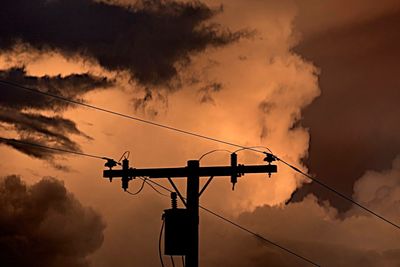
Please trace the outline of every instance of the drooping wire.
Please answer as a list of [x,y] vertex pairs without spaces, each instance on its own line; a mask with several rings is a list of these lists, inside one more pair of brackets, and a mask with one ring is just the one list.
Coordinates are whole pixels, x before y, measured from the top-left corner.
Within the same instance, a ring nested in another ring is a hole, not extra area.
[[159,256],[160,262],[162,267],[166,267],[164,265],[162,254],[161,244],[162,242],[162,236],[164,228],[165,222],[164,218],[162,218],[162,223],[159,236],[159,249],[158,247],[159,252]]
[[213,153],[218,152],[224,152],[231,153],[233,152],[225,149],[214,149],[216,150],[212,150],[207,152],[200,156],[198,160],[200,161],[206,156]]
[[23,145],[40,148],[43,149],[50,150],[67,153],[93,158],[100,159],[105,160],[103,159],[108,159],[108,158],[95,155],[81,152],[64,149],[60,148],[50,147],[34,143],[13,139],[0,137],[0,140],[4,142],[5,143],[13,143]]
[[[276,157],[276,159],[280,161],[294,170],[314,181],[324,187],[329,189],[351,202],[363,209],[367,211],[384,221],[399,229],[400,227],[396,224],[386,219],[380,215],[365,207],[343,194],[330,187],[311,176],[303,172],[294,166],[283,160]],[[109,158],[89,154],[80,152],[62,149],[50,147],[18,140],[0,137],[0,141],[1,140],[7,143],[8,142],[12,142],[24,145],[32,146],[41,148],[46,149],[58,151],[94,158],[100,159],[104,160]],[[164,196],[168,196],[158,191],[156,188],[146,181],[145,182],[153,189],[160,194]],[[155,183],[159,186],[171,192],[169,189],[155,182],[150,180],[151,182]],[[205,208],[199,206],[203,209]],[[256,233],[257,237],[259,237]]]
[[[0,79],[0,83],[22,89],[23,90],[38,94],[44,95],[50,97],[73,104],[80,105],[92,109],[114,115],[122,117],[128,119],[137,121],[158,127],[181,133],[216,142],[239,148],[245,150],[250,150],[256,152],[265,154],[265,152],[252,147],[248,147],[237,144],[208,136],[199,134],[185,130],[155,122],[113,111],[103,108],[88,104],[75,100],[70,99],[57,95],[42,91],[15,83]],[[315,182],[326,189],[336,194],[346,200],[354,204],[373,215],[387,223],[388,223],[400,230],[400,226],[378,214],[352,199],[352,198],[341,193],[337,190],[326,184],[320,181],[317,178],[307,174],[296,167],[279,158],[279,157],[270,153],[276,160],[280,161],[294,170]],[[66,150],[58,149],[52,149],[55,150],[71,153],[71,152]],[[95,156],[95,158],[108,159],[104,158]],[[81,153],[81,155],[89,156],[87,154]],[[79,154],[79,152],[72,152],[72,153]]]
[[117,162],[117,163],[121,163],[119,162],[124,158],[125,159],[129,159],[130,153],[130,151],[125,151]]
[[[270,240],[265,237],[250,230],[222,216],[217,213],[210,210],[210,209],[206,208],[203,206],[199,205],[199,207],[203,210],[232,225],[243,231],[244,231],[269,244],[279,248],[311,264],[312,265],[317,266],[321,266],[319,264],[289,249]],[[172,190],[150,179],[146,180],[152,183],[157,186],[167,191],[172,192],[174,192]],[[158,190],[157,193],[161,193]],[[163,195],[168,197],[168,196],[163,194]]]
[[236,153],[240,151],[253,149],[258,148],[262,148],[268,150],[271,154],[272,152],[268,147],[264,146],[253,146],[249,147],[246,147],[238,149],[232,153]]
[[[166,197],[170,197],[170,196],[161,192],[150,183],[149,184],[149,180],[150,182],[154,182],[149,179],[144,178],[146,177],[138,177],[141,179],[148,185],[156,192],[161,195]],[[165,186],[164,189],[167,189]]]
[[145,183],[146,185],[146,179],[148,178],[144,178],[142,183],[140,187],[137,191],[133,193],[128,190],[124,191],[127,193],[131,195],[137,195],[143,190]]

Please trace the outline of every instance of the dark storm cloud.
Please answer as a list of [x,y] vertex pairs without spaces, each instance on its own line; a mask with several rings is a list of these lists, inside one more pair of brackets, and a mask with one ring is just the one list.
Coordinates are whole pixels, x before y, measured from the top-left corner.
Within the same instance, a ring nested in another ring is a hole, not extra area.
[[[55,155],[61,153],[60,151],[50,150],[38,147],[39,146],[50,146],[53,144],[49,144],[49,140],[47,139],[35,137],[31,137],[21,137],[18,139],[8,138],[4,138],[0,139],[0,143],[7,145],[27,155],[37,158],[47,160],[52,164],[52,166],[58,169],[69,170],[67,167],[55,164],[53,159]],[[79,151],[79,147],[74,143],[67,146],[64,145],[63,147],[59,146],[58,148],[63,149],[68,149],[72,150]]]
[[2,3],[0,14],[0,50],[10,50],[18,43],[26,43],[39,50],[57,50],[67,55],[79,55],[89,59],[94,59],[103,67],[109,70],[128,70],[141,84],[164,84],[177,75],[177,63],[187,63],[191,54],[202,51],[210,46],[214,47],[228,44],[236,40],[246,33],[242,32],[231,32],[216,24],[204,23],[218,12],[197,1],[186,3],[177,1],[143,0],[129,7],[124,7],[102,2],[90,0],[34,0],[30,1],[18,0],[7,0]]
[[45,178],[31,186],[26,185],[18,176],[9,176],[0,179],[0,259],[2,266],[30,266],[53,267],[84,267],[89,265],[86,257],[100,247],[103,241],[104,224],[100,216],[90,208],[84,206],[69,193],[61,182],[53,178]]
[[[38,77],[28,75],[24,67],[16,67],[5,70],[0,70],[0,80],[3,80],[30,88],[37,89],[43,92],[52,94],[75,100],[79,100],[79,96],[96,89],[109,87],[113,85],[113,82],[103,77],[94,76],[87,73],[81,74],[72,74],[65,76],[44,76]],[[57,99],[18,88],[14,86],[1,83],[0,104],[5,107],[21,110],[22,109],[56,110],[60,110],[69,105],[67,102],[58,100]]]
[[[400,60],[400,35],[398,30],[400,26],[400,13],[396,12],[362,23],[352,24],[321,33],[300,43],[295,49],[299,53],[311,61],[322,70],[319,79],[322,96],[304,111],[303,126],[309,127],[311,138],[308,164],[312,173],[320,177],[323,181],[351,197],[354,182],[368,169],[377,170],[387,168],[390,162],[400,152],[400,125],[399,121],[400,107],[399,103],[400,97]],[[312,184],[306,186],[298,192],[297,199],[311,191],[324,199],[328,199],[338,207],[347,208],[350,204],[343,201],[316,185]]]
[[[12,131],[16,133],[21,141],[70,150],[80,151],[79,145],[70,139],[69,135],[74,134],[90,139],[87,135],[81,132],[73,121],[64,118],[59,115],[48,116],[40,114],[39,111],[53,111],[58,112],[67,108],[69,104],[54,98],[24,90],[11,85],[0,83],[1,92],[0,99],[0,123],[5,127],[6,131]],[[38,77],[28,75],[24,68],[13,68],[0,71],[0,79],[5,81],[40,90],[43,92],[57,95],[74,100],[80,100],[80,96],[90,91],[101,88],[106,88],[112,86],[113,82],[104,78],[91,75],[87,73],[83,74],[73,74],[66,76],[46,76]],[[54,167],[60,168],[61,166],[54,163],[54,155],[61,152],[46,150],[32,146],[27,146],[3,140],[2,143],[8,145],[21,152],[33,157],[49,160]]]

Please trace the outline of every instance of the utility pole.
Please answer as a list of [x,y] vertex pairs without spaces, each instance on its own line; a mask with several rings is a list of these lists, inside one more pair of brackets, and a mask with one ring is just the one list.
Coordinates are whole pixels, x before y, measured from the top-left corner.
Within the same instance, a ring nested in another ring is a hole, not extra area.
[[[122,165],[122,169],[116,170],[111,169],[118,164],[113,160],[109,159],[105,165],[109,169],[103,171],[103,177],[110,179],[120,177],[122,182],[122,187],[125,191],[128,189],[129,181],[138,177],[146,177],[151,179],[162,178],[167,178],[176,192],[170,195],[176,204],[176,193],[187,208],[185,209],[177,209],[175,204],[171,210],[165,210],[166,231],[165,234],[165,254],[172,255],[180,255],[185,256],[185,267],[198,267],[199,257],[199,200],[201,195],[207,187],[214,177],[230,176],[233,190],[238,178],[248,173],[264,173],[270,175],[277,172],[277,166],[270,163],[276,160],[272,154],[266,153],[266,157],[264,160],[269,164],[259,165],[245,165],[237,164],[237,157],[236,153],[231,153],[231,166],[214,166],[200,167],[199,160],[189,160],[186,167],[170,168],[152,168],[142,169],[130,168],[128,159],[124,159]],[[187,178],[187,187],[186,198],[184,198],[175,185],[171,178]],[[199,192],[200,186],[200,177],[210,177],[202,188]],[[176,237],[176,240],[170,240]]]

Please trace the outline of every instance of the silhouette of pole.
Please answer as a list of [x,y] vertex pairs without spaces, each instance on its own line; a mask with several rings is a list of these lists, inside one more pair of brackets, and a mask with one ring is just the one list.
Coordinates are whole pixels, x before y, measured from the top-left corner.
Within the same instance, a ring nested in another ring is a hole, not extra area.
[[[103,177],[110,179],[111,182],[113,178],[122,177],[122,188],[126,191],[128,188],[129,181],[135,178],[144,176],[150,178],[167,178],[172,184],[175,190],[178,190],[170,178],[187,178],[187,189],[186,202],[182,197],[182,201],[185,202],[189,218],[188,224],[189,226],[188,235],[189,237],[187,243],[188,251],[185,255],[185,267],[198,267],[199,263],[199,200],[200,196],[199,189],[199,183],[200,177],[211,177],[201,191],[202,193],[213,177],[231,176],[231,181],[233,185],[237,182],[237,177],[240,177],[247,173],[264,173],[270,175],[277,172],[277,165],[271,165],[271,159],[267,157],[265,160],[270,164],[266,165],[237,165],[237,161],[233,160],[230,166],[216,166],[200,167],[199,160],[189,160],[186,167],[170,168],[148,168],[143,169],[129,168],[129,161],[126,159],[123,160],[122,169],[116,170],[111,169],[116,166],[117,162],[110,160],[104,165],[110,169],[103,171]],[[177,192],[180,197],[181,193]]]
[[187,162],[188,172],[189,174],[187,178],[187,209],[190,215],[190,229],[189,248],[189,252],[186,256],[186,267],[198,267],[199,243],[199,177],[198,173],[199,165],[199,160],[191,160]]

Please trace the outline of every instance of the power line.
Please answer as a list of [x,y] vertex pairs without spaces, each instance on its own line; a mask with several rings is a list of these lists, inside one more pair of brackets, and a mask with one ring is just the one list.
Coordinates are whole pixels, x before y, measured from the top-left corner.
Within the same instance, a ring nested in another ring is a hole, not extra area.
[[[6,143],[18,143],[16,144],[31,146],[49,150],[53,150],[87,157],[105,160],[109,160],[109,158],[98,156],[91,154],[69,150],[51,147],[46,146],[13,139],[6,138],[0,137],[0,139]],[[361,208],[369,212],[384,221],[399,229],[400,227],[394,223],[386,219],[380,215],[369,209],[354,201],[350,198],[343,194],[335,190],[330,188],[326,185],[318,180],[307,174],[303,172],[294,166],[280,159],[279,160],[283,163],[291,168],[319,184],[333,191],[340,196],[355,204]],[[133,195],[138,194],[142,190],[145,182],[155,191],[161,195],[169,197],[159,191],[152,185],[149,182],[153,183],[167,191],[172,192],[170,189],[155,182],[142,177],[138,177],[143,180],[143,182],[141,187],[137,193],[126,192]],[[237,227],[242,228],[242,226],[239,225],[217,214],[213,214],[213,212],[204,207],[200,206],[200,208],[236,226]],[[255,233],[243,227],[242,230],[246,231],[254,235],[258,238],[263,239],[264,241],[279,247],[279,245],[274,243],[271,241],[262,237]],[[294,253],[295,252],[287,251],[297,256],[301,256]],[[283,246],[282,249],[286,250]]]
[[43,149],[50,150],[67,153],[93,158],[100,159],[104,160],[108,158],[90,154],[85,153],[76,151],[68,150],[60,148],[50,147],[34,143],[32,143],[15,139],[11,138],[8,138],[0,137],[0,140],[7,144],[9,143],[13,143],[23,145],[40,148]]
[[57,95],[46,92],[40,91],[40,90],[28,87],[15,83],[0,79],[0,83],[11,86],[19,88],[33,93],[40,94],[50,97],[73,104],[82,106],[99,111],[111,114],[125,118],[137,121],[169,130],[174,131],[204,139],[236,147],[241,148],[246,148],[246,149],[261,153],[265,153],[263,151],[251,148],[247,148],[247,147],[215,138],[199,134],[184,130],[171,126],[166,125],[147,120],[137,117],[113,111],[100,107],[88,104],[75,100],[67,98]]
[[[161,195],[166,197],[170,197],[169,196],[163,193],[158,190],[150,183],[149,184],[149,180],[150,182],[154,182],[149,179],[147,179],[143,177],[138,177],[141,179],[147,184],[156,192]],[[158,185],[168,191],[173,192],[171,191],[167,188],[161,185]]]
[[400,226],[389,220],[380,215],[368,208],[355,201],[351,198],[338,191],[333,188],[330,188],[330,187],[319,180],[316,179],[310,175],[304,172],[292,165],[286,162],[287,161],[280,160],[280,161],[294,170],[299,173],[303,175],[320,185],[332,191],[348,201],[354,204],[360,208],[368,212],[387,223],[397,228],[398,229],[400,229]]
[[158,249],[160,262],[162,267],[164,267],[164,265],[161,248],[162,240],[162,236],[165,223],[165,221],[163,217],[162,219],[162,223],[159,236],[159,244]]
[[248,233],[265,242],[275,246],[299,258],[315,266],[320,266],[320,265],[309,259],[305,257],[300,255],[295,252],[264,237],[230,220],[206,208],[202,206],[200,206],[200,208],[219,218],[228,223]]
[[[207,208],[203,206],[199,205],[200,208],[207,212],[228,223],[242,230],[271,245],[273,245],[297,257],[315,266],[320,266],[320,265],[309,259],[305,257],[300,255],[295,252],[264,237],[230,220],[215,212],[214,212]],[[149,179],[145,182],[150,182],[163,189],[170,192],[174,192],[172,190],[152,180]],[[157,191],[156,192],[160,194],[160,193],[161,192]],[[167,195],[161,194],[165,197]]]
[[[249,150],[260,153],[266,154],[266,152],[259,150],[254,147],[248,147],[207,136],[195,133],[170,126],[154,122],[140,118],[113,111],[67,98],[49,93],[40,91],[40,90],[28,87],[15,83],[7,81],[0,79],[0,83],[18,88],[34,93],[41,94],[46,96],[55,98],[59,100],[93,109],[99,111],[122,117],[155,126],[173,131],[220,143],[240,148],[236,151],[245,150]],[[346,200],[352,203],[380,219],[386,222],[400,230],[400,226],[392,222],[380,215],[357,202],[350,197],[345,195],[337,190],[326,184],[322,182],[317,178],[307,174],[296,167],[281,159],[277,156],[271,153],[270,155],[274,157],[276,160],[280,161],[294,170],[299,173],[315,182],[326,189],[336,194]],[[65,151],[61,149],[52,149],[69,153],[72,151]],[[105,158],[99,157],[95,156],[96,158],[107,159]],[[88,154],[81,153],[86,156]],[[77,155],[78,153],[71,152]]]
[[213,153],[218,152],[224,152],[231,153],[233,152],[225,149],[214,149],[216,150],[212,150],[207,152],[200,156],[198,160],[200,161],[206,156]]
[[143,181],[140,187],[137,191],[133,193],[128,190],[125,190],[125,192],[131,195],[138,195],[143,189],[146,182],[146,178],[144,179],[143,180]]

